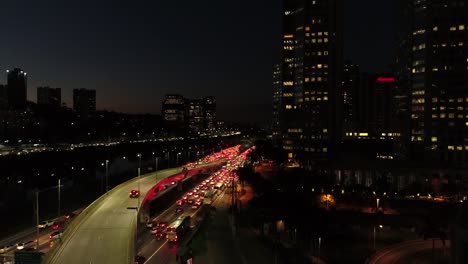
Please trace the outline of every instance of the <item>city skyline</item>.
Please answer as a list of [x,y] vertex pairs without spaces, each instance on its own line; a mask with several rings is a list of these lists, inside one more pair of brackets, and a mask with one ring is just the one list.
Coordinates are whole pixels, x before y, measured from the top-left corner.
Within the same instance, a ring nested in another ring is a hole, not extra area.
[[[2,31],[9,36],[10,41],[0,44],[0,69],[4,70],[19,67],[28,72],[28,100],[35,101],[37,86],[63,87],[62,101],[72,106],[72,89],[80,87],[98,90],[97,108],[132,113],[160,113],[164,93],[181,93],[190,97],[217,96],[219,117],[230,121],[260,121],[271,120],[271,100],[269,96],[271,89],[271,70],[277,59],[277,49],[280,44],[279,32],[281,13],[280,1],[273,2],[265,1],[249,3],[249,9],[245,9],[242,1],[236,5],[204,3],[188,4],[190,12],[176,9],[176,3],[149,4],[145,10],[137,6],[127,7],[114,2],[112,8],[102,3],[95,4],[93,9],[79,7],[71,8],[59,3],[48,8],[31,1],[20,3],[8,3],[5,7],[9,12],[0,18]],[[351,12],[346,15],[345,32],[352,50],[345,50],[346,58],[355,58],[361,51],[356,49],[355,41],[367,37],[360,32],[378,32],[375,28],[380,23],[364,24],[365,30],[353,29],[353,24],[363,23],[356,14],[364,5],[366,11],[376,5],[367,0],[349,6]],[[375,52],[361,60],[354,59],[364,69],[376,68],[367,58],[375,57]],[[175,21],[169,16],[177,10],[184,21]],[[8,16],[15,16],[19,22],[12,25]],[[237,19],[238,12],[243,12],[242,20]],[[212,7],[218,8],[219,12],[209,12]],[[162,25],[171,20],[171,27]],[[89,23],[79,23],[84,17]],[[5,83],[5,77],[1,76],[0,83]],[[24,4],[28,4],[28,9],[21,9]],[[190,28],[183,22],[191,21]],[[379,60],[376,64],[387,65]],[[244,63],[253,58],[252,63]],[[380,45],[374,45],[373,51]]]

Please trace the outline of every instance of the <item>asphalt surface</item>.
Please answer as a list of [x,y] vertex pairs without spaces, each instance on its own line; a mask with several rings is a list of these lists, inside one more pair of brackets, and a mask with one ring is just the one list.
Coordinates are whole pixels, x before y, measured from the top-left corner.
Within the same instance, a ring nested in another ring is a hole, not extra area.
[[[369,259],[366,263],[369,264],[386,264],[409,263],[416,263],[417,258],[422,254],[431,254],[433,246],[433,242],[432,239],[424,240],[418,239],[404,242],[388,247],[378,251],[372,256]],[[435,250],[439,250],[445,248],[440,240],[436,240],[434,245]],[[446,247],[448,252],[450,245],[450,241],[446,241],[445,249]]]
[[[139,207],[137,198],[128,198],[129,191],[133,189],[138,189],[138,181],[133,181],[115,189],[84,218],[76,229],[67,232],[72,232],[67,236],[54,253],[47,263],[67,264],[122,263],[131,263],[133,260],[133,250],[134,241],[133,237],[135,233],[136,211],[127,209],[127,207]],[[144,177],[140,179],[141,203],[147,192],[154,186],[156,182],[170,176],[181,172],[181,167],[157,172],[157,181],[154,174]],[[198,167],[203,167],[208,165],[203,165]]]

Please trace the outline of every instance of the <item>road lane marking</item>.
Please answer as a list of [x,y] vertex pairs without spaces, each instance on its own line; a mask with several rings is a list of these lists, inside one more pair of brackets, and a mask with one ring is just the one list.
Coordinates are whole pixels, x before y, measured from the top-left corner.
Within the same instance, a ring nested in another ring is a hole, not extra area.
[[146,263],[159,252],[164,245],[167,244],[167,239],[152,255],[143,263]]

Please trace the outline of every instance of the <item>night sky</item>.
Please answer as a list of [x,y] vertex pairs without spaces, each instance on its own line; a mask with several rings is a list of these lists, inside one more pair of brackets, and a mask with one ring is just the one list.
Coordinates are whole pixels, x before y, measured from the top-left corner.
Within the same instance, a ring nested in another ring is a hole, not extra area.
[[[179,93],[191,98],[213,95],[217,97],[219,119],[231,121],[254,121],[267,122],[271,119],[272,81],[272,66],[277,61],[281,37],[281,7],[280,0],[194,1],[51,1],[24,0],[3,2],[0,18],[0,30],[2,37],[0,43],[0,71],[18,66],[28,72],[28,99],[36,102],[36,86],[62,87],[62,101],[71,107],[72,89],[83,87],[97,90],[97,108],[134,113],[160,113],[162,96],[167,93]],[[363,0],[346,0],[345,31],[345,55],[366,70],[374,69],[383,70],[392,60],[391,42],[392,38],[390,0],[379,1]],[[6,74],[2,73],[0,83],[6,83]]]

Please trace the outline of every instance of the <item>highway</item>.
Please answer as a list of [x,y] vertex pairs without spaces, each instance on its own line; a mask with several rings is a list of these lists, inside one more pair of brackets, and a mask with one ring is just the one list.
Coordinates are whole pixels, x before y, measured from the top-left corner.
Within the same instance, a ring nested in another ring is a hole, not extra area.
[[[432,239],[425,240],[420,239],[414,240],[407,241],[394,245],[390,246],[378,251],[368,259],[367,264],[389,264],[406,263],[410,263],[412,259],[416,259],[423,254],[431,254],[433,243]],[[435,240],[435,250],[443,249],[444,247],[441,240]],[[449,248],[451,243],[447,240],[446,243],[445,248]]]
[[[129,190],[138,189],[138,178],[135,179],[118,186],[111,191],[107,196],[100,201],[94,201],[98,204],[91,205],[92,209],[86,212],[81,214],[75,219],[77,227],[66,231],[63,241],[59,246],[47,260],[47,263],[55,263],[59,264],[64,263],[71,264],[92,263],[132,263],[134,254],[133,250],[134,246],[134,240],[136,216],[136,210],[130,210],[126,207],[139,207],[138,201],[142,202],[144,199],[128,198]],[[143,198],[150,189],[159,181],[169,176],[181,173],[182,167],[157,172],[140,178],[140,184],[141,197]],[[204,167],[208,167],[219,165],[218,161],[209,164],[201,165],[190,171],[192,173]]]

